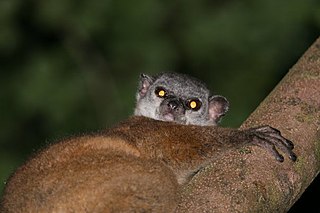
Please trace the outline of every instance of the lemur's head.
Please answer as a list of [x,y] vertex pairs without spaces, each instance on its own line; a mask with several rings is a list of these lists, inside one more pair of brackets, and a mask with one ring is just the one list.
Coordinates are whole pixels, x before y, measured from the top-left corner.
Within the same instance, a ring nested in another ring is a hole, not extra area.
[[217,95],[211,95],[205,84],[198,80],[185,74],[171,73],[163,73],[156,76],[149,76],[141,73],[138,91],[136,96],[137,100],[136,106],[134,114],[165,121],[173,121],[181,124],[208,125],[217,125],[223,115],[228,111],[229,103],[225,97]]

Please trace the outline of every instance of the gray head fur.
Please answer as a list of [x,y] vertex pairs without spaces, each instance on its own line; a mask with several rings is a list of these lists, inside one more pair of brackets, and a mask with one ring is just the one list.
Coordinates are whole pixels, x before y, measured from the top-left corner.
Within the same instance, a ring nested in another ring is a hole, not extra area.
[[182,124],[189,124],[206,126],[207,125],[216,125],[220,120],[223,115],[227,112],[229,105],[228,101],[224,97],[216,95],[212,96],[204,83],[188,75],[175,73],[163,73],[156,76],[149,76],[141,73],[139,87],[136,97],[137,101],[134,114],[137,115],[149,117],[157,120],[172,121]]

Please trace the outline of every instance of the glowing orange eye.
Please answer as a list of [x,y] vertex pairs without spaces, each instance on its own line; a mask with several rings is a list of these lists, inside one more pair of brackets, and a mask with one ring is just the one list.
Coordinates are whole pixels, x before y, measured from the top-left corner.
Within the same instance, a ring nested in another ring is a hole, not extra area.
[[189,104],[192,109],[194,109],[198,106],[197,105],[196,101],[191,101]]
[[164,97],[165,95],[165,91],[164,90],[160,90],[158,93],[158,94],[160,97]]
[[201,101],[197,99],[192,99],[188,101],[187,102],[187,107],[188,107],[192,110],[196,111],[200,109],[201,105]]
[[155,91],[155,93],[157,96],[162,98],[166,96],[167,94],[166,90],[162,88],[157,88]]

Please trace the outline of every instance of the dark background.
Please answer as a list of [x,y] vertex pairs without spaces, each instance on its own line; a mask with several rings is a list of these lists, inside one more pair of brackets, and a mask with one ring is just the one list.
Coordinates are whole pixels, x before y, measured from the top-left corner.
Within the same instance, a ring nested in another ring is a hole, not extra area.
[[[274,0],[218,1],[202,0],[195,1],[141,0],[136,1],[128,0],[1,0],[0,6],[0,195],[7,177],[35,151],[61,138],[82,132],[88,132],[108,127],[132,114],[135,102],[135,93],[139,73],[154,74],[163,71],[173,71],[187,73],[205,81],[211,90],[227,97],[231,103],[231,110],[222,122],[223,126],[238,127],[280,80],[288,70],[320,34],[320,2],[316,0]],[[290,212],[301,212],[311,206],[313,212],[320,212],[317,203],[312,203],[312,197],[320,196],[320,190],[314,185]]]

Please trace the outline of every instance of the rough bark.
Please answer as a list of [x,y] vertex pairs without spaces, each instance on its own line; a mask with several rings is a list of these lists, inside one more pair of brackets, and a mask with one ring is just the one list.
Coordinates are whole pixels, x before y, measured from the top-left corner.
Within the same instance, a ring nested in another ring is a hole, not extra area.
[[316,42],[312,45],[270,94],[240,127],[247,128],[266,124],[279,129],[285,137],[293,141],[295,145],[294,151],[298,156],[298,160],[294,163],[288,159],[281,163],[277,162],[268,152],[259,147],[249,146],[236,151],[231,151],[198,173],[192,181],[181,190],[181,201],[177,212],[286,212],[301,195],[319,172],[320,166],[320,37]]

